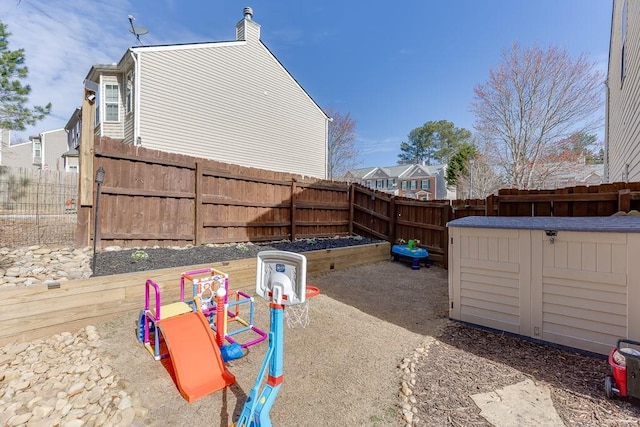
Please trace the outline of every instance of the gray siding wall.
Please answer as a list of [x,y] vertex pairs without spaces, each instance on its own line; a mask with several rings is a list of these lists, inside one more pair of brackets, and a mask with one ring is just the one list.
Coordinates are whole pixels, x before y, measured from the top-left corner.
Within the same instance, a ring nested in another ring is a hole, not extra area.
[[326,117],[313,101],[258,40],[198,48],[151,51],[143,51],[140,56],[140,134],[143,147],[209,158],[233,164],[294,173],[321,178],[326,177]]
[[55,131],[46,132],[42,134],[43,166],[47,164],[50,171],[64,171],[64,161],[61,155],[67,151],[67,135],[64,129],[60,129]]
[[[626,181],[640,181],[640,2],[633,0],[627,2],[627,10],[625,48],[625,77],[621,80],[622,46],[622,17],[625,0],[614,0],[613,8],[608,77],[608,85],[609,95],[607,105],[607,141],[605,179],[609,182]],[[628,177],[624,175],[628,164]]]
[[130,113],[124,113],[124,123],[123,134],[124,142],[128,144],[134,144],[134,120],[135,102]]
[[26,142],[16,145],[10,145],[3,153],[2,160],[2,164],[6,166],[18,167],[32,169],[37,168],[33,163],[33,146],[31,142]]
[[10,144],[10,131],[5,129],[0,129],[0,165],[6,165],[6,160],[4,160],[7,151]]
[[[123,86],[121,90],[122,96],[122,106],[123,122],[124,142],[128,144],[133,144],[135,137],[135,113],[136,109],[135,94],[135,68],[133,63],[131,62],[124,68],[123,75]],[[131,107],[131,111],[127,113],[126,110],[127,85],[130,83],[127,81],[129,72],[133,73],[132,76],[134,80],[132,83]]]

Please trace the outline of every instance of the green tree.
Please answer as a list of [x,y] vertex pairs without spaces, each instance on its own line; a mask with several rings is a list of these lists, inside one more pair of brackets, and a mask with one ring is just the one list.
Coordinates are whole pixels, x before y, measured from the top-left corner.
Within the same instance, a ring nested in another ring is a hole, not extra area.
[[597,135],[589,134],[585,132],[579,132],[572,135],[569,138],[573,152],[577,155],[581,155],[588,156],[593,154],[590,147],[591,147],[595,144],[597,140]]
[[569,137],[572,151],[575,155],[584,157],[585,164],[602,164],[604,161],[604,151],[602,147],[602,143],[598,143],[596,135],[583,132],[579,132]]
[[456,185],[459,177],[468,175],[469,173],[468,168],[470,159],[475,157],[477,153],[476,146],[468,142],[462,142],[458,149],[451,157],[449,162],[447,163],[446,178],[448,185]]
[[6,25],[0,22],[0,128],[24,131],[28,125],[34,125],[51,112],[51,102],[44,106],[34,106],[30,108],[24,105],[28,102],[28,97],[31,92],[31,86],[21,83],[28,77],[28,69],[25,63],[25,56],[24,49],[9,50],[9,33]]
[[471,138],[471,132],[466,129],[455,127],[454,123],[444,120],[426,122],[423,126],[413,129],[408,136],[408,142],[402,142],[400,147],[401,153],[398,155],[400,164],[421,163],[431,164],[432,160],[442,163],[447,163],[451,157],[457,150],[460,145]]

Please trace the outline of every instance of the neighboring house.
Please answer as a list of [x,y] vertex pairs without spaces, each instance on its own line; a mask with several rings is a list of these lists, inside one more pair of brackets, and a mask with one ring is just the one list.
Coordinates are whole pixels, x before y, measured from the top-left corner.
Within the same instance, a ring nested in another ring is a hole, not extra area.
[[6,151],[7,151],[10,144],[10,131],[6,129],[0,129],[0,166],[5,165],[6,165],[3,161],[3,155],[5,155]]
[[606,182],[630,181],[640,181],[640,108],[638,104],[638,94],[640,90],[640,1],[614,0],[612,18],[608,70],[606,85],[607,89],[607,102],[605,140],[605,168],[604,173]]
[[8,166],[36,169],[62,171],[65,170],[62,155],[67,149],[67,135],[64,129],[55,129],[57,130],[45,131],[35,136],[31,136],[27,142],[5,146],[2,157],[2,164]]
[[539,189],[552,189],[579,186],[585,185],[590,186],[599,185],[603,183],[604,169],[604,164],[599,164],[587,165],[583,162],[572,166],[559,169],[549,175],[539,187]]
[[163,151],[207,158],[239,165],[300,174],[318,178],[326,178],[328,117],[278,60],[260,40],[260,26],[252,20],[252,8],[244,8],[244,17],[236,26],[236,39],[232,41],[130,47],[117,64],[97,64],[90,69],[85,81],[85,88],[92,87],[95,92],[95,134],[122,140],[126,143]]
[[452,198],[448,192],[445,178],[446,172],[446,165],[427,166],[418,164],[401,165],[386,167],[374,167],[355,169],[348,172],[341,179],[350,182],[355,182],[376,190],[399,196],[424,200],[438,200]]
[[62,155],[64,162],[64,170],[70,172],[78,172],[79,164],[79,155],[78,148],[80,144],[81,124],[81,108],[76,108],[76,109],[65,126],[64,130],[67,134],[67,150]]

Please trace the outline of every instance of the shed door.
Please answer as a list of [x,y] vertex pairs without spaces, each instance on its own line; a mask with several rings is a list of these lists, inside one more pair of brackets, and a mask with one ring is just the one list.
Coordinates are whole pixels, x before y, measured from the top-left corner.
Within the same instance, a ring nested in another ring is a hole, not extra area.
[[[534,230],[532,234],[532,263],[543,266],[532,270],[532,283],[543,284],[532,288],[532,310],[534,330],[532,336],[546,341],[606,354],[619,337],[627,337],[627,235],[623,233],[596,233],[560,231],[552,239],[544,231]],[[541,252],[543,260],[536,259]]]
[[455,319],[519,334],[530,335],[531,330],[530,295],[530,230],[487,229],[452,227],[450,232],[452,237],[450,259],[453,267],[450,273],[450,296],[451,302],[450,317]]

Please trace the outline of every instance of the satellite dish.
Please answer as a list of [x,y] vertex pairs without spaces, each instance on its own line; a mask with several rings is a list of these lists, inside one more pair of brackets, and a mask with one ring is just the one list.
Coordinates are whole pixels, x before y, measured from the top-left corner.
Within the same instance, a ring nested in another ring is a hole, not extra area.
[[143,35],[148,34],[149,30],[146,27],[134,25],[133,22],[136,18],[132,15],[128,15],[128,17],[130,24],[130,32],[135,35],[139,45],[143,45],[140,39],[140,36]]

